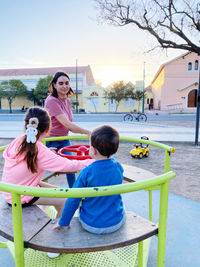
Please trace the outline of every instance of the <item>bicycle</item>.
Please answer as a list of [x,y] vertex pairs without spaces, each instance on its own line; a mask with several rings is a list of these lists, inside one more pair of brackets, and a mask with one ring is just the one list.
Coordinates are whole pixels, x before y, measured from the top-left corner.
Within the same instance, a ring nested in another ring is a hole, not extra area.
[[123,121],[131,121],[135,120],[138,121],[142,121],[146,122],[147,120],[147,116],[143,113],[139,112],[135,112],[131,111],[127,114],[125,114],[123,119],[125,120]]

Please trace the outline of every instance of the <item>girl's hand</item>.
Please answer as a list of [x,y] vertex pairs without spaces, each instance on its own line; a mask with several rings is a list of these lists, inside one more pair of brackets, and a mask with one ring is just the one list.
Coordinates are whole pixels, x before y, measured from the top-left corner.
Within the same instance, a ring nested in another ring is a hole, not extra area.
[[57,148],[55,147],[49,147],[50,150],[56,154],[56,152]]
[[[59,230],[64,228],[62,225],[61,227],[57,221],[56,223],[53,227],[53,229],[58,229]],[[65,227],[67,227],[68,230],[70,227],[70,225]]]

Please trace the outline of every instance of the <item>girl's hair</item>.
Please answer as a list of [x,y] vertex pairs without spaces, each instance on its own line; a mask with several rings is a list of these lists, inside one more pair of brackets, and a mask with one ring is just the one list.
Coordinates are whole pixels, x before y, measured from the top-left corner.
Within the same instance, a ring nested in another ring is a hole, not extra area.
[[38,132],[36,136],[36,142],[34,143],[29,143],[27,142],[27,138],[26,134],[23,138],[18,150],[17,155],[25,154],[24,159],[26,161],[28,169],[33,173],[37,172],[37,153],[38,155],[37,147],[36,143],[38,139],[43,132],[51,127],[51,120],[48,112],[44,109],[40,107],[32,107],[27,110],[24,121],[25,121],[25,130],[26,130],[31,118],[36,118],[38,119],[38,123],[37,130]]
[[119,134],[116,129],[108,125],[104,125],[98,127],[92,131],[91,138],[90,138],[92,146],[97,149],[100,154],[107,157],[108,158],[117,151],[119,144]]
[[[57,81],[59,77],[64,76],[68,78],[70,82],[70,79],[68,75],[69,74],[64,73],[66,72],[59,71],[61,72],[57,72],[54,76],[51,82],[50,81],[49,90],[50,94],[55,97],[58,98],[58,94],[56,88],[55,89],[54,85]],[[70,87],[69,91],[67,92],[67,96],[72,95],[74,95],[75,94],[72,88]]]

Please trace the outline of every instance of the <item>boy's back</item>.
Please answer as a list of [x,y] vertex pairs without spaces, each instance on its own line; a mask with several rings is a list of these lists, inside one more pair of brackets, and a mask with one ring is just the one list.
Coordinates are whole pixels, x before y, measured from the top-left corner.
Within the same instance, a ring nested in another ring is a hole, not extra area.
[[[122,220],[124,213],[122,200],[120,195],[114,195],[112,196],[99,197],[91,198],[87,198],[82,200],[82,204],[80,210],[80,219],[89,225],[97,228],[108,227],[112,226],[118,223]],[[96,161],[81,171],[78,179],[74,187],[94,187],[121,184],[123,179],[123,168],[118,162],[113,159],[109,159],[105,160]]]

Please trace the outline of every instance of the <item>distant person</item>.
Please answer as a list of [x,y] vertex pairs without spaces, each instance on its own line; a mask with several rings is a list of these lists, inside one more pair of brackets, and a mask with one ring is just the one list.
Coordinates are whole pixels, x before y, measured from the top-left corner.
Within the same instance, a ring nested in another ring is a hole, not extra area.
[[[111,233],[119,229],[123,225],[125,218],[125,214],[121,195],[112,195],[112,196],[80,198],[70,198],[66,201],[61,218],[54,227],[54,229],[59,229],[64,226],[69,228],[71,220],[80,203],[81,203],[79,211],[79,219],[82,226],[85,230],[97,234]],[[90,139],[90,156],[97,160],[82,170],[79,175],[73,187],[73,188],[92,187],[107,186],[121,184],[123,180],[123,169],[119,162],[110,156],[117,152],[119,141],[119,134],[115,129],[107,125],[103,125],[93,130]]]
[[[57,72],[54,76],[51,82],[49,87],[50,95],[46,98],[45,103],[45,107],[48,111],[51,117],[52,122],[52,126],[51,131],[49,137],[62,136],[68,136],[69,131],[76,133],[90,135],[90,131],[86,129],[80,127],[72,122],[73,120],[73,115],[70,101],[69,96],[74,94],[74,92],[70,86],[70,78],[66,73],[62,72]],[[70,146],[70,140],[63,140],[61,141],[51,141],[46,144],[49,147],[56,147],[58,150],[66,146]],[[66,175],[69,187],[73,186],[75,179],[75,174],[68,174]],[[71,154],[71,152],[63,152],[67,154]]]
[[[7,183],[35,187],[43,187],[54,188],[59,187],[40,181],[45,171],[61,172],[74,171],[82,170],[81,169],[94,161],[90,159],[80,161],[76,160],[71,160],[58,156],[48,148],[41,143],[42,139],[46,137],[50,129],[51,121],[49,114],[45,109],[38,107],[29,108],[25,116],[25,134],[20,135],[14,140],[11,143],[4,151],[3,156],[5,161],[3,171],[2,181]],[[54,205],[57,211],[57,218],[60,217],[65,203],[65,199],[57,198],[47,198],[28,196],[21,196],[21,200],[22,206],[37,205]],[[11,194],[4,191],[4,199],[10,204],[12,203]]]

